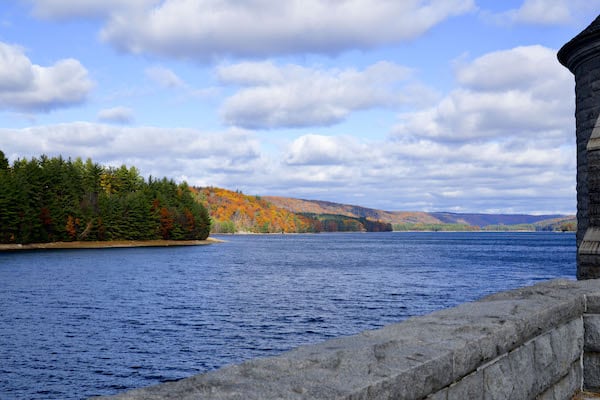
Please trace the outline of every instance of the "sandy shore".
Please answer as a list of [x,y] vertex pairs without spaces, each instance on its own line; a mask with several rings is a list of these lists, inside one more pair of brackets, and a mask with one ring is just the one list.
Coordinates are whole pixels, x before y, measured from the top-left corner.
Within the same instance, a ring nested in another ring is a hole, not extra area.
[[159,240],[137,241],[84,241],[62,242],[43,243],[21,244],[0,244],[0,251],[30,250],[43,249],[88,249],[111,248],[149,247],[187,246],[205,245],[222,242],[222,240],[208,237],[206,240]]

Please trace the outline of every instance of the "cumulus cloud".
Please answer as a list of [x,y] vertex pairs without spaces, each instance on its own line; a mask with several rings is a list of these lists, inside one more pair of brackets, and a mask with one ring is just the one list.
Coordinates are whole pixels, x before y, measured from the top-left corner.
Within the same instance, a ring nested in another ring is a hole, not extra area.
[[37,111],[49,111],[57,108],[70,106],[84,102],[93,85],[85,68],[76,59],[63,59],[48,67],[33,64],[20,47],[0,42],[0,109],[9,109],[28,112]]
[[[551,212],[574,209],[575,177],[574,121],[573,114],[574,98],[572,76],[556,62],[555,50],[539,46],[530,46],[489,53],[468,62],[456,64],[456,77],[458,86],[433,107],[400,115],[398,124],[380,157],[390,163],[389,168],[410,176],[401,182],[413,184],[430,194],[430,205],[447,204],[445,208],[459,211],[474,207],[481,207],[486,211],[520,212],[526,210],[527,202],[536,199],[538,211]],[[428,196],[423,196],[420,205],[427,209]],[[508,198],[512,206],[507,208]]]
[[500,22],[508,22],[524,24],[543,25],[563,25],[572,23],[581,17],[579,15],[585,15],[594,10],[600,8],[600,0],[525,0],[519,8],[511,9],[499,14],[493,15],[493,18]]
[[482,142],[451,144],[415,137],[398,140],[377,140],[362,142],[352,138],[327,137],[316,135],[304,135],[291,143],[282,156],[282,160],[277,169],[260,184],[268,186],[262,193],[289,195],[290,189],[298,197],[335,201],[342,199],[347,203],[365,205],[392,210],[435,210],[497,212],[571,213],[574,209],[574,146],[538,146],[525,140],[514,139],[504,142]]
[[145,73],[148,78],[157,83],[161,86],[166,88],[170,88],[185,87],[184,81],[171,70],[167,68],[160,66],[154,66],[146,69]]
[[516,136],[545,140],[555,139],[562,143],[570,131],[573,119],[573,101],[572,76],[556,61],[555,50],[539,46],[528,46],[490,53],[480,57],[465,65],[459,65],[456,72],[457,80],[461,86],[442,99],[437,106],[417,112],[404,114],[400,116],[401,121],[396,130],[397,135],[417,135],[438,140],[462,142],[476,140],[501,139]]
[[369,149],[359,143],[353,137],[335,137],[311,134],[307,134],[295,139],[290,145],[284,158],[285,162],[289,165],[312,165],[316,166],[331,165],[344,165],[349,166],[362,160],[362,155]]
[[204,132],[192,129],[177,129],[153,127],[128,127],[82,122],[40,126],[18,129],[0,129],[0,148],[13,158],[20,157],[36,157],[42,154],[85,158],[90,157],[95,161],[107,165],[120,165],[124,163],[137,166],[144,175],[165,176],[176,178],[189,177],[189,184],[216,185],[221,184],[228,188],[225,178],[253,171],[261,161],[260,147],[256,138],[249,132],[237,129],[233,129],[222,132]]
[[113,13],[117,13],[132,12],[137,9],[143,9],[158,4],[160,0],[80,0],[76,1],[68,0],[22,0],[23,2],[28,3],[33,7],[33,13],[36,17],[48,19],[62,20],[73,18],[104,18],[108,17]]
[[100,33],[102,39],[124,52],[143,53],[204,61],[209,61],[226,56],[242,57],[304,53],[320,53],[333,54],[352,49],[365,49],[415,38],[446,19],[475,10],[474,0],[343,0],[339,1],[321,0],[293,0],[276,2],[267,0],[234,1],[208,0],[83,0],[75,2],[66,0],[23,0],[33,5],[34,15],[45,18],[58,19],[81,17],[103,18],[106,22]]
[[131,123],[133,120],[133,110],[129,108],[125,107],[113,107],[115,108],[104,109],[98,112],[98,120],[104,122],[108,122],[124,124]]
[[401,83],[405,83],[412,73],[408,68],[389,62],[379,62],[361,71],[350,69],[341,70],[335,69],[328,70],[311,68],[294,65],[278,66],[270,62],[246,62],[233,65],[220,67],[217,72],[222,83],[243,86],[240,90],[225,101],[221,110],[222,116],[226,123],[237,126],[254,129],[288,127],[324,126],[341,122],[353,111],[382,107],[396,106],[412,100],[401,95],[398,89]]

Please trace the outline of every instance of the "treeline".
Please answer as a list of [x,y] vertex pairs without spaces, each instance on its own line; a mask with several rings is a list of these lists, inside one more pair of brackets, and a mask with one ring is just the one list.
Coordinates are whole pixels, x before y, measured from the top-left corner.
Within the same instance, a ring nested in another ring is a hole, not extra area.
[[424,223],[403,223],[399,224],[393,224],[393,231],[435,231],[433,232],[441,231],[457,231],[461,232],[466,231],[476,231],[480,230],[480,227],[466,224],[442,224],[432,223],[428,224]]
[[313,222],[318,232],[388,232],[393,230],[392,224],[384,222],[372,220],[364,217],[356,218],[342,215],[332,214],[325,214],[304,213],[300,214],[315,222]]
[[503,224],[489,225],[481,227],[473,225],[461,224],[435,224],[413,223],[393,224],[393,231],[460,231],[499,231],[503,232],[520,231],[536,231],[573,232],[577,230],[577,226],[576,221],[566,220],[561,220],[553,222],[543,222],[532,224],[521,224],[507,225]]
[[15,160],[11,167],[4,154],[0,150],[0,243],[40,243],[62,241],[152,240],[156,239],[175,240],[205,240],[210,233],[210,219],[206,210],[196,199],[197,194],[184,183],[178,184],[171,180],[150,178],[146,181],[135,167],[103,167],[89,159],[85,161],[43,156],[39,158]]

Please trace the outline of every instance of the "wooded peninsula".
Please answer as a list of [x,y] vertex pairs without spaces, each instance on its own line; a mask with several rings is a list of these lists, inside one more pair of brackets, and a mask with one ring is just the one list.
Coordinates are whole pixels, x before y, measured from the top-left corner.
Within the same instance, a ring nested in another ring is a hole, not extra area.
[[37,158],[15,160],[11,167],[2,150],[0,153],[0,243],[7,244],[16,243],[23,244],[52,242],[142,240],[206,240],[210,231],[210,218],[206,209],[196,198],[197,192],[185,183],[176,184],[173,180],[150,178],[146,181],[135,167],[103,167],[89,159],[85,161],[43,156]]

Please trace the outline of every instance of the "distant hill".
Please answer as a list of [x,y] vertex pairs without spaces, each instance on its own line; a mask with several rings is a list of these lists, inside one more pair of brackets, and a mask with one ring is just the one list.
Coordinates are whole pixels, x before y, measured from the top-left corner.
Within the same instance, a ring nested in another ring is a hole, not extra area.
[[296,213],[331,214],[343,215],[358,218],[362,217],[392,224],[403,229],[430,230],[442,230],[446,229],[461,230],[487,229],[494,230],[514,230],[518,229],[525,230],[575,230],[575,216],[555,215],[501,214],[463,213],[433,212],[386,211],[358,206],[342,204],[325,201],[299,199],[271,196],[262,197],[277,206]]
[[534,224],[546,220],[550,220],[563,218],[566,216],[560,215],[537,215],[515,214],[482,214],[438,212],[434,212],[429,214],[443,223],[463,223],[475,226],[483,227],[489,225],[505,225],[528,224]]
[[366,231],[371,232],[392,231],[392,224],[388,222],[381,222],[376,219],[356,214],[352,215],[346,214],[324,212],[324,209],[314,209],[318,212],[306,211],[295,212],[269,201],[267,197],[251,196],[235,191],[212,187],[196,188],[201,203],[207,208],[212,219],[212,233],[289,233],[318,232],[359,232]]
[[450,230],[470,231],[477,230],[573,230],[575,226],[574,216],[548,215],[499,214],[466,214],[443,212],[434,213],[401,211],[387,211],[352,205],[323,201],[271,196],[249,196],[240,192],[211,187],[197,188],[201,202],[207,208],[211,216],[213,233],[236,233],[240,232],[259,233],[343,232],[352,231],[375,232],[397,230],[422,230],[427,231]]
[[422,223],[427,224],[444,223],[429,213],[423,212],[392,212],[375,209],[352,205],[341,204],[327,201],[309,200],[272,196],[263,196],[263,198],[277,206],[292,212],[299,213],[326,214],[343,215],[356,218],[368,218],[394,224],[399,223]]

